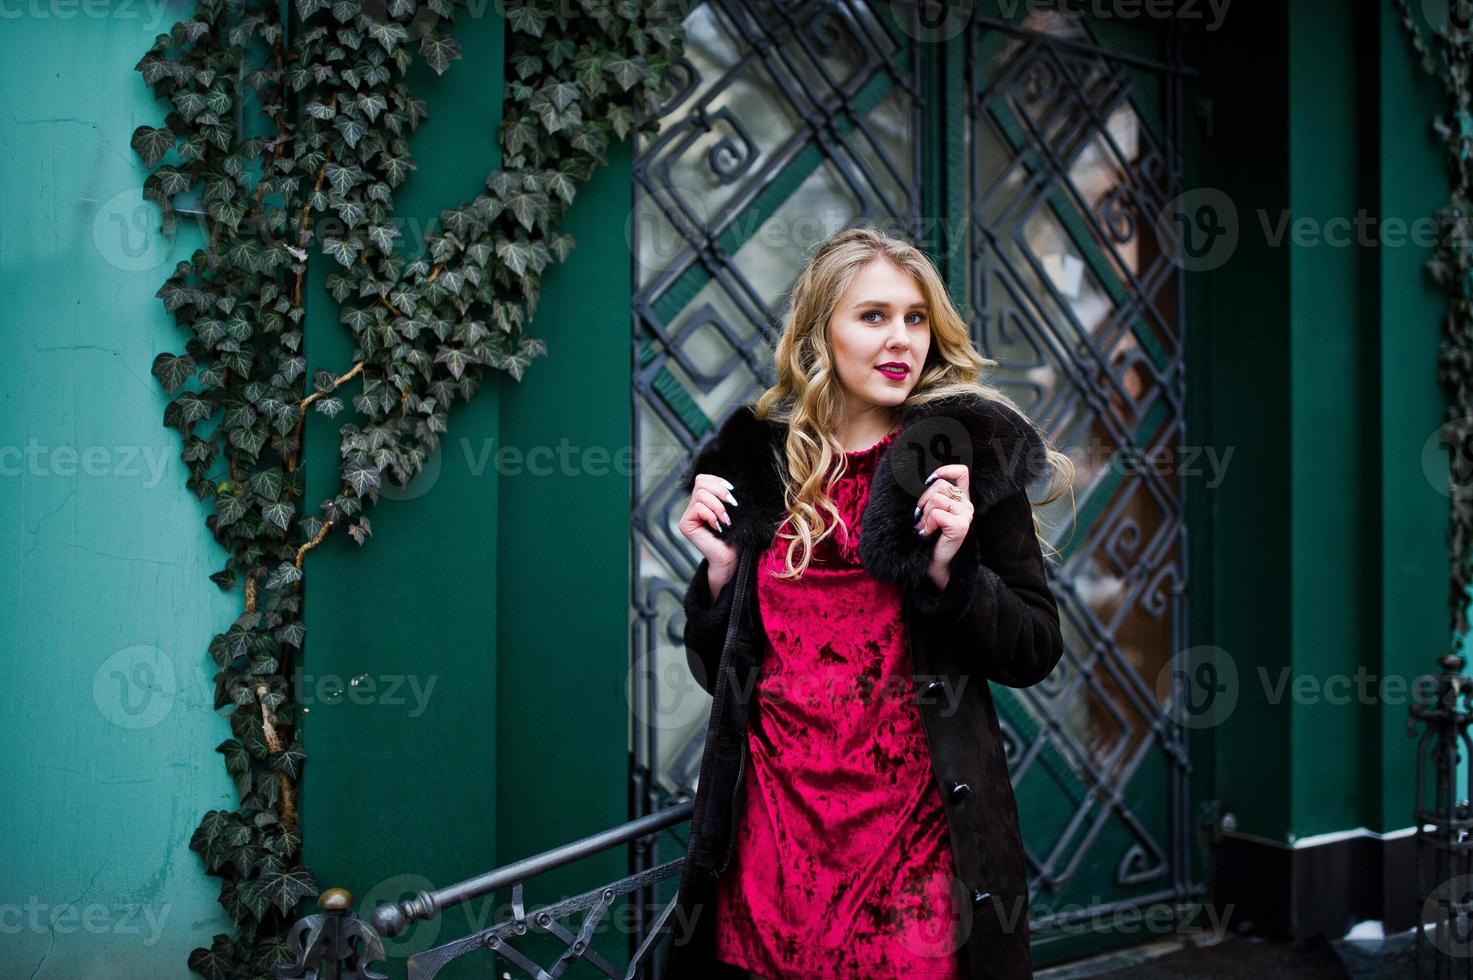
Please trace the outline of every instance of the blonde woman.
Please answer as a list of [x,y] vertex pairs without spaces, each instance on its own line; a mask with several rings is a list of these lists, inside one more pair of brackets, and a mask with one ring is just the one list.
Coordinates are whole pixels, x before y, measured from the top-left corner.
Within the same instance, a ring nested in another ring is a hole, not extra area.
[[[819,244],[795,284],[775,356],[776,382],[754,404],[739,407],[698,455],[684,481],[690,497],[678,527],[703,556],[685,596],[685,640],[694,677],[715,697],[664,975],[677,978],[1029,978],[1026,870],[1016,807],[988,681],[1021,688],[1045,679],[1062,654],[1061,631],[1029,488],[1050,472],[1042,504],[1067,491],[1073,469],[1011,401],[978,379],[990,362],[978,354],[931,261],[914,246],[874,229],[854,227]],[[728,672],[717,677],[730,627]]]

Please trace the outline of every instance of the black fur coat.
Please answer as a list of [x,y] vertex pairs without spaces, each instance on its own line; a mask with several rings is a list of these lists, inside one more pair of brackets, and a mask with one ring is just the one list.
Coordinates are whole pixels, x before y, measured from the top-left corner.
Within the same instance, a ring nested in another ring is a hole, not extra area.
[[[861,522],[860,560],[873,577],[901,587],[917,700],[924,724],[934,776],[944,802],[954,862],[954,909],[965,977],[999,980],[1030,978],[1027,864],[1001,735],[988,682],[1023,688],[1046,678],[1063,653],[1059,617],[1035,534],[1027,491],[1046,469],[1042,439],[1026,419],[999,403],[971,395],[905,407],[900,431],[877,463]],[[671,917],[664,976],[684,980],[745,976],[714,959],[716,882],[729,864],[741,812],[749,706],[740,692],[753,692],[765,638],[755,597],[755,564],[745,584],[732,579],[713,600],[707,587],[707,563],[703,558],[685,594],[685,640],[692,674],[714,699],[676,909]],[[730,480],[739,506],[729,508],[725,539],[759,552],[770,544],[783,518],[785,466],[780,462],[785,425],[757,419],[748,405],[733,412],[685,472],[683,486],[688,494],[698,472]],[[912,515],[927,477],[939,464],[966,463],[975,513],[944,590],[937,590],[927,573],[938,532],[917,536]],[[736,626],[728,676],[716,677],[737,586],[746,588],[746,614]]]

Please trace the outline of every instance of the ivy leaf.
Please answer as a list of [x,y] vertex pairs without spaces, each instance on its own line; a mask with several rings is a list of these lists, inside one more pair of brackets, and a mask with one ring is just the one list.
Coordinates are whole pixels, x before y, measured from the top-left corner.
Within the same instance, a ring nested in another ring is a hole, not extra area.
[[354,185],[362,180],[364,173],[358,166],[346,167],[336,163],[328,162],[324,168],[324,175],[335,193],[339,196],[345,196]]
[[273,754],[271,758],[271,765],[291,779],[298,779],[301,764],[306,758],[306,754],[299,742],[295,741],[282,752]]
[[547,183],[547,190],[557,194],[564,202],[569,204],[573,202],[576,191],[576,185],[569,175],[555,170],[549,175]]
[[368,229],[368,237],[382,252],[387,253],[392,251],[394,247],[394,242],[400,233],[399,229],[391,225],[371,225]]
[[637,61],[623,57],[617,56],[608,59],[604,66],[605,70],[613,76],[620,86],[622,90],[627,91],[644,77],[646,69]]
[[382,23],[375,22],[371,24],[368,29],[369,36],[378,41],[387,53],[392,53],[397,45],[407,40],[409,36],[408,32],[402,25],[390,21]]
[[286,561],[278,564],[276,568],[267,578],[265,585],[269,590],[277,590],[302,580],[302,571],[297,568],[293,562]]
[[171,100],[186,122],[192,122],[207,108],[204,96],[200,93],[186,90],[174,93]]
[[172,166],[164,166],[158,168],[146,181],[156,182],[162,193],[168,197],[173,197],[190,189],[193,180],[190,174]]
[[511,241],[502,240],[497,243],[496,250],[498,258],[515,274],[520,277],[525,274],[530,257],[530,250],[527,246]]
[[448,69],[450,62],[461,57],[461,50],[458,41],[452,37],[444,37],[431,33],[424,36],[421,43],[421,54],[436,74],[442,74]]
[[188,957],[188,968],[193,972],[199,974],[209,980],[231,980],[237,973],[231,949],[231,936],[224,934],[218,934],[213,937],[213,944],[211,948],[195,948]]
[[175,144],[175,136],[169,128],[155,128],[147,126],[139,126],[134,132],[131,139],[131,146],[139,154],[146,166],[152,169]]
[[530,118],[525,116],[518,116],[514,118],[508,117],[503,121],[502,138],[508,153],[514,155],[520,153],[524,147],[535,144],[537,137],[537,131]]
[[379,488],[381,481],[380,472],[375,468],[359,463],[353,463],[345,468],[343,474],[344,478],[360,498],[370,491]]
[[161,383],[168,394],[172,395],[193,375],[196,365],[194,359],[188,355],[178,356],[167,353],[161,353],[155,359],[152,366],[152,373]]
[[351,266],[354,262],[362,247],[358,242],[350,239],[324,238],[322,244],[323,250],[329,255],[336,259],[345,267]]
[[368,133],[367,127],[360,121],[344,115],[340,115],[333,120],[333,124],[342,134],[346,143],[351,148],[355,148],[359,140]]
[[290,501],[278,501],[262,509],[263,516],[270,522],[284,531],[289,529],[291,520],[295,512],[295,507]]
[[546,43],[544,50],[548,65],[554,69],[559,68],[562,64],[571,60],[576,52],[576,45],[572,37],[554,37]]
[[257,879],[243,879],[237,885],[237,896],[239,900],[251,913],[257,920],[262,919],[270,905],[270,898],[262,891],[262,882]]
[[265,843],[266,847],[283,856],[289,858],[296,854],[301,845],[301,839],[300,832],[294,828],[283,825],[279,833],[267,836]]
[[367,213],[366,207],[361,201],[351,200],[344,200],[333,205],[341,220],[350,228],[355,228],[365,221]]
[[279,499],[285,484],[285,477],[283,472],[278,466],[254,472],[247,480],[247,484],[254,492],[271,501]]
[[229,494],[218,494],[215,499],[216,514],[217,520],[216,524],[217,528],[223,528],[239,521],[247,513],[248,506],[243,498]]
[[231,824],[231,815],[225,810],[212,810],[207,812],[194,832],[189,845],[192,850],[200,851],[209,842],[214,839]]
[[[296,955],[286,934],[261,937],[257,942],[255,956],[251,964],[254,970],[268,976],[275,976],[277,967],[295,963]],[[263,868],[269,858],[263,858]]]
[[515,32],[527,34],[534,37],[542,37],[547,16],[531,4],[523,4],[507,11],[507,21]]
[[409,157],[387,156],[380,160],[385,175],[393,186],[397,186],[406,179],[410,171],[417,168]]
[[258,882],[255,890],[267,899],[281,911],[283,915],[288,914],[302,898],[317,896],[320,889],[313,873],[306,866],[298,865],[285,872],[272,876],[265,876]]
[[357,101],[358,108],[371,123],[376,121],[380,113],[387,109],[388,103],[384,96],[375,92],[367,92],[360,96]]
[[251,760],[243,745],[237,739],[228,739],[217,746],[216,751],[224,754],[227,771],[234,779],[238,795],[243,797],[249,793],[251,786]]

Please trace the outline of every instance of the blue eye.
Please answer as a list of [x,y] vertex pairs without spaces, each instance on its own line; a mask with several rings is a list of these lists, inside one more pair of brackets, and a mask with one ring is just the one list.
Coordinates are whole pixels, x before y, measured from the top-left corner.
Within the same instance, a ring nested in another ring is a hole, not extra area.
[[875,322],[867,319],[870,315],[880,315],[879,311],[875,310],[870,310],[862,314],[862,319],[866,319],[866,323],[867,322]]

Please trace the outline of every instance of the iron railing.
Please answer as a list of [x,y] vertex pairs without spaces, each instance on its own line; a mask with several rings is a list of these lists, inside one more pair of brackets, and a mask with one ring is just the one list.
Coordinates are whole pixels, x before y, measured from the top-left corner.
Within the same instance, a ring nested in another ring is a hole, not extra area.
[[[558,978],[580,959],[609,977],[629,980],[646,975],[679,897],[673,895],[638,943],[626,964],[619,966],[592,945],[593,934],[619,897],[649,889],[681,872],[683,857],[528,912],[524,898],[524,884],[537,876],[595,855],[657,835],[690,819],[694,801],[687,800],[635,820],[434,891],[423,891],[409,900],[379,905],[367,922],[352,912],[353,898],[344,888],[327,889],[319,899],[320,912],[297,921],[287,940],[295,962],[278,968],[275,975],[286,980],[384,980],[384,975],[373,971],[373,964],[385,960],[383,938],[399,935],[413,922],[430,920],[448,909],[508,887],[512,889],[512,916],[465,936],[412,955],[407,962],[408,980],[430,980],[455,959],[482,949],[497,954],[535,980]],[[537,933],[557,938],[564,946],[550,965],[543,966],[517,947],[516,940]],[[562,920],[581,913],[583,919],[571,930]]]

